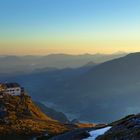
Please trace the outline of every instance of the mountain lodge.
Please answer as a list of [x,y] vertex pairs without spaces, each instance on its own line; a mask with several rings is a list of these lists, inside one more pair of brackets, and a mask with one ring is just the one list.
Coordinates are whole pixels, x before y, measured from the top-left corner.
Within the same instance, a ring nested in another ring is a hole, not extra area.
[[24,91],[24,87],[23,89],[18,83],[0,83],[0,92],[7,93],[5,94],[16,95],[14,96],[18,95],[22,95],[20,94]]

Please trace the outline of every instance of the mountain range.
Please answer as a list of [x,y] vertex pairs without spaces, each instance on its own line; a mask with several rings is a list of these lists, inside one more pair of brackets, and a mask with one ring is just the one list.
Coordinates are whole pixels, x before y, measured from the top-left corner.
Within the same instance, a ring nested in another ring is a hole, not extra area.
[[97,66],[88,65],[78,68],[68,68],[59,70],[49,71],[40,71],[33,73],[25,74],[11,77],[1,78],[4,81],[8,80],[9,81],[16,81],[24,85],[29,92],[35,100],[42,102],[48,105],[53,108],[55,108],[64,112],[69,115],[70,114],[69,118],[77,118],[82,121],[99,122],[110,122],[114,120],[118,119],[125,115],[139,112],[138,106],[140,105],[139,101],[140,93],[139,95],[140,89],[140,53],[132,53],[125,56],[96,65]]
[[6,74],[4,75],[10,74],[14,75],[26,73],[30,73],[42,70],[44,69],[49,71],[54,69],[73,68],[77,68],[87,64],[89,62],[96,65],[96,64],[116,58],[126,55],[126,53],[117,53],[108,55],[100,54],[89,54],[77,55],[59,54],[52,54],[44,56],[9,56],[0,56],[0,74]]

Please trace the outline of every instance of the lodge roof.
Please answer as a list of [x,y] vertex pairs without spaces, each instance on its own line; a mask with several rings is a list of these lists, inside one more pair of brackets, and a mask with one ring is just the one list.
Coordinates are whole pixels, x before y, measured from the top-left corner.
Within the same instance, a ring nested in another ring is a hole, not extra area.
[[0,85],[4,86],[6,88],[14,88],[19,87],[21,86],[17,83],[1,83]]

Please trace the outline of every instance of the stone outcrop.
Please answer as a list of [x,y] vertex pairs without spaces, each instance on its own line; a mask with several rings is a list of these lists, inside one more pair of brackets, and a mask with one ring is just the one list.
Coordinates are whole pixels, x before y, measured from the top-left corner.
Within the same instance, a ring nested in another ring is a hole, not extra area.
[[27,96],[29,95],[24,94],[20,96],[14,96],[7,94],[0,93],[0,139],[7,139],[4,137],[11,137],[11,135],[14,136],[20,140],[19,136],[28,137],[32,137],[37,135],[41,135],[46,133],[50,135],[55,135],[60,133],[64,133],[64,132],[69,130],[69,128],[63,124],[62,124],[57,121],[52,119],[42,112],[32,101],[31,97]]
[[136,114],[138,115],[130,115],[118,121],[112,123],[109,125],[112,125],[112,128],[103,135],[98,137],[97,140],[139,140],[140,138],[140,114]]

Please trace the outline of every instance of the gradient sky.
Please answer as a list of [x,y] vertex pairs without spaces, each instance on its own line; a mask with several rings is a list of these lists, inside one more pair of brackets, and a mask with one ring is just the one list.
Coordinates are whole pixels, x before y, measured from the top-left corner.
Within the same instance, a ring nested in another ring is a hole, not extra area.
[[123,51],[127,52],[136,51],[140,51],[140,0],[0,0],[0,54],[17,54],[21,55],[30,54],[37,54],[60,53],[80,54],[83,53],[113,53],[117,51]]

